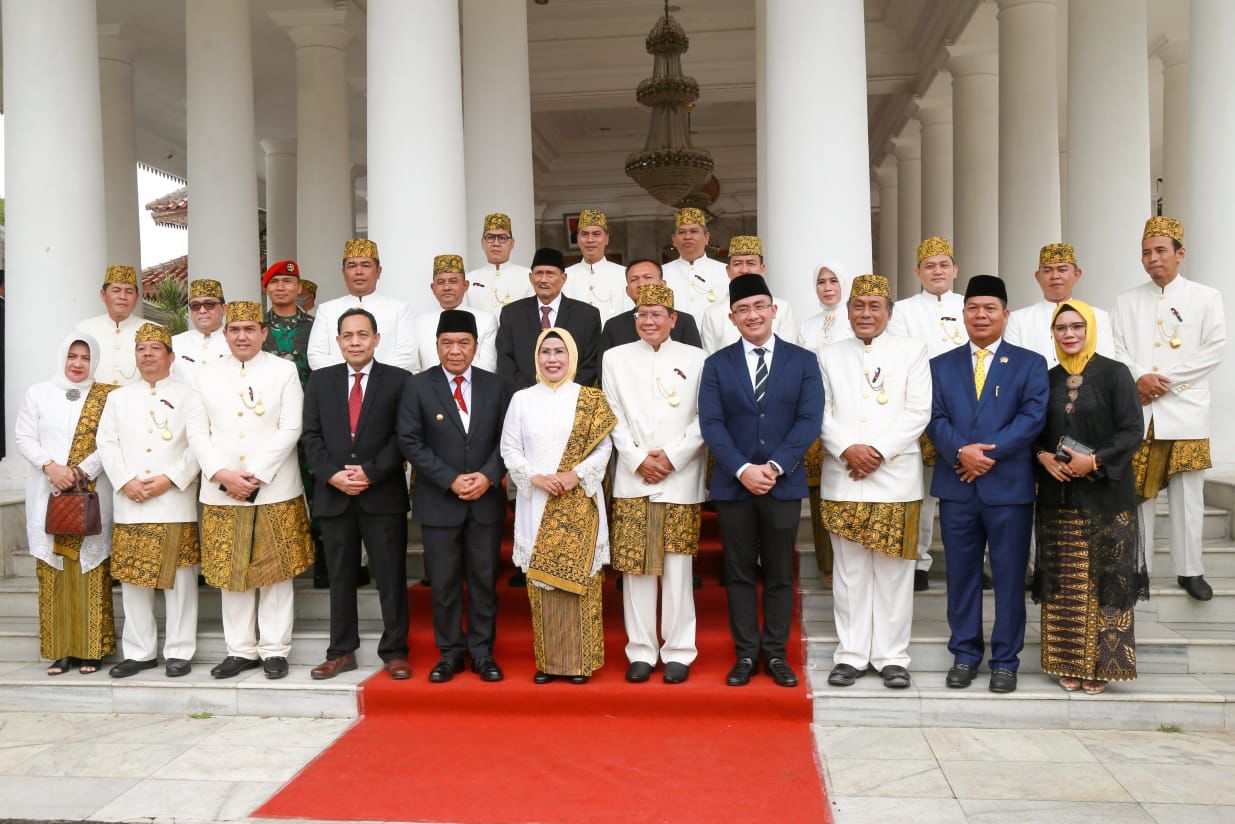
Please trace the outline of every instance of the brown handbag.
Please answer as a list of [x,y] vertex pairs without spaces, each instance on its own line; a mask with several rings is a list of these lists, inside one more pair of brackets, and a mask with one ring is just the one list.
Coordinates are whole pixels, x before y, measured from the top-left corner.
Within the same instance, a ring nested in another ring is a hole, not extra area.
[[97,492],[88,489],[86,482],[79,480],[71,490],[63,492],[55,490],[49,495],[46,513],[45,530],[48,534],[64,536],[90,536],[100,534],[102,530],[100,505]]

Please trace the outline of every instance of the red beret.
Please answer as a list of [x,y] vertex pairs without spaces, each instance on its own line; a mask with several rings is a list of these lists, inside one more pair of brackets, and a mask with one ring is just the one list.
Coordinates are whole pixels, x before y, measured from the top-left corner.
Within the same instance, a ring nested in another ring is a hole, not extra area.
[[263,275],[261,283],[263,289],[266,287],[271,279],[276,276],[292,276],[300,279],[300,271],[298,265],[294,260],[289,259],[276,262],[270,266]]

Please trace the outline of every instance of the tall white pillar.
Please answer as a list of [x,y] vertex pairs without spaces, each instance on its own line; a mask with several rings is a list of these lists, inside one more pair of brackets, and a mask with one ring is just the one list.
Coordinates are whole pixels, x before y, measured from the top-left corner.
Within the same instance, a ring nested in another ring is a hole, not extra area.
[[5,383],[6,479],[24,478],[26,464],[16,452],[12,439],[13,427],[27,387],[50,377],[55,346],[79,319],[102,312],[99,291],[107,263],[97,15],[94,0],[63,0],[53,3],[4,2],[2,6],[6,206],[6,306]]
[[918,103],[917,119],[921,125],[921,176],[922,184],[921,231],[924,236],[940,235],[952,239],[954,230],[953,123],[950,95],[948,100],[923,100]]
[[[426,0],[417,4],[398,0],[369,0],[367,7],[368,236],[378,243],[385,275],[380,285],[382,292],[410,302],[418,309],[430,305],[429,285],[433,256],[447,250],[465,250],[478,246],[479,231],[473,233],[471,248],[467,244],[464,151],[458,4],[453,0]],[[534,228],[530,221],[520,235],[533,236]]]
[[256,149],[249,1],[245,0],[185,0],[187,147],[187,167],[192,211],[188,239],[190,276],[219,279],[229,300],[255,299],[260,291],[260,262],[258,232]]
[[897,159],[898,187],[897,197],[898,217],[898,251],[895,275],[898,295],[902,298],[916,294],[920,287],[915,275],[917,248],[923,238],[921,217],[922,197],[921,153],[919,124],[911,119],[900,135],[892,140],[893,150]]
[[[1068,39],[1067,238],[1077,248],[1078,259],[1087,276],[1081,283],[1082,297],[1107,307],[1138,273],[1137,244],[1150,208],[1150,143],[1146,0],[1071,0],[1068,13]],[[1027,261],[1020,269],[1028,273],[1035,261]]]
[[1015,275],[1035,265],[1042,244],[1061,239],[1058,94],[1056,60],[1056,0],[998,0],[999,48],[999,272],[1007,281],[1011,306],[1022,306],[1041,298],[1035,281]]
[[347,12],[331,9],[272,12],[269,16],[286,31],[294,44],[297,67],[296,246],[297,261],[305,275],[319,283],[319,300],[327,300],[345,293],[338,273],[344,244],[352,235],[351,171],[346,50],[352,35],[345,25]]
[[[264,152],[265,170],[266,244],[268,265],[283,259],[297,259],[297,144],[295,139],[268,138],[259,141]],[[324,287],[319,293],[324,293]]]
[[1163,188],[1162,192],[1164,213],[1179,219],[1187,226],[1189,201],[1189,165],[1188,161],[1189,141],[1189,67],[1190,49],[1187,35],[1169,35],[1167,43],[1157,51],[1163,67]]
[[899,244],[898,227],[898,178],[897,163],[894,156],[888,156],[875,171],[875,180],[878,188],[879,202],[879,234],[876,270],[887,275],[896,291],[898,299],[902,297],[895,274],[898,268],[898,248]]
[[[1189,254],[1186,266],[1188,276],[1221,290],[1230,300],[1229,239],[1235,216],[1231,195],[1235,190],[1235,158],[1230,149],[1230,135],[1235,134],[1235,95],[1231,95],[1231,79],[1235,77],[1235,53],[1229,46],[1235,39],[1235,4],[1223,0],[1192,0],[1189,122],[1189,222],[1185,227],[1185,239]],[[1223,364],[1209,379],[1213,400],[1211,444],[1214,460],[1229,469],[1235,464],[1235,422],[1225,411],[1235,408],[1235,359],[1229,342]],[[1232,313],[1228,309],[1228,327]]]
[[136,54],[136,44],[122,36],[119,24],[105,24],[98,27],[98,38],[104,180],[105,212],[107,228],[107,259],[109,263],[122,263],[141,269],[139,214],[137,179],[136,119],[134,95],[134,62]]
[[958,264],[966,275],[999,272],[999,80],[998,57],[995,51],[949,47],[948,67],[952,76],[953,111],[954,247],[958,256]]
[[[836,260],[848,277],[871,271],[872,256],[865,41],[862,0],[777,0],[766,4],[766,86],[757,92],[766,95],[766,134],[757,137],[766,147],[767,182],[760,181],[769,214],[765,223],[761,216],[772,290],[795,305],[817,306],[813,270],[820,256]],[[820,49],[814,34],[828,31],[832,37],[828,50]]]
[[756,145],[756,171],[757,191],[756,196],[757,234],[761,236],[769,230],[767,194],[767,153],[766,149],[767,121],[766,96],[763,92],[767,87],[766,69],[767,41],[766,31],[767,19],[767,0],[756,0],[755,11],[755,31],[756,115],[757,138]]
[[493,211],[509,214],[516,243],[513,260],[528,265],[536,247],[532,160],[530,88],[526,0],[460,0],[460,12],[462,19],[464,136],[467,206],[467,246],[440,250],[462,253],[470,268],[484,263],[479,247],[484,215]]

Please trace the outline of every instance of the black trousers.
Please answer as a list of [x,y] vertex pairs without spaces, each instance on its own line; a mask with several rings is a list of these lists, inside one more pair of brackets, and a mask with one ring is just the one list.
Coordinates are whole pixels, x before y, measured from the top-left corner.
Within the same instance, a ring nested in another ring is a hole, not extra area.
[[[761,650],[765,659],[786,657],[786,647],[793,611],[794,546],[800,518],[801,500],[777,500],[766,494],[739,501],[715,501],[722,544],[731,633],[734,639],[737,657],[758,660]],[[756,586],[757,569],[760,565],[763,573],[763,629],[761,634],[759,622],[759,598]]]
[[365,513],[353,497],[343,515],[320,518],[330,581],[330,641],[326,658],[335,659],[359,648],[359,637],[356,592],[362,541],[367,550],[373,577],[377,586],[384,629],[377,649],[382,661],[407,657],[409,622],[406,565],[407,541],[407,519],[405,514],[377,515]]
[[[475,659],[492,656],[497,608],[496,582],[500,550],[501,523],[480,524],[469,516],[461,525],[448,527],[422,526],[422,538],[427,569],[431,581],[433,618],[435,641],[441,653],[450,657],[462,656],[465,650]],[[467,624],[466,637],[462,625],[463,593],[465,581],[467,588]]]

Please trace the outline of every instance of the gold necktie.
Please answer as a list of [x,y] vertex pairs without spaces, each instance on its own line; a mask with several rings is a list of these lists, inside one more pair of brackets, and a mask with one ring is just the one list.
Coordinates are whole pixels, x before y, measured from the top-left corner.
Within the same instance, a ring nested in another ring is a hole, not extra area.
[[984,359],[991,354],[989,350],[979,348],[976,352],[977,361],[974,371],[974,380],[976,392],[976,397],[980,400],[986,379],[986,369],[984,363]]

